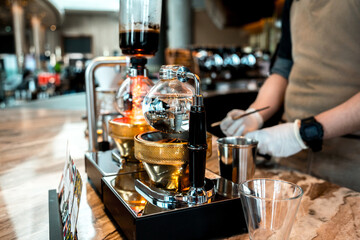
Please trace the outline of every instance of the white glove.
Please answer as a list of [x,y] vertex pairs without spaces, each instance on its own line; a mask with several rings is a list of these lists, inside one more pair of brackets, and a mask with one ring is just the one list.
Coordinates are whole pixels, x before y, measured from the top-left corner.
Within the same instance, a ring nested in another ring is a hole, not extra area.
[[237,120],[233,120],[233,118],[249,112],[255,111],[255,109],[250,108],[245,111],[243,110],[235,109],[229,112],[228,113],[226,117],[222,121],[220,125],[220,127],[223,133],[227,136],[240,136],[245,134],[248,132],[256,130],[262,127],[263,123],[263,120],[260,114],[257,112],[244,117]]
[[271,155],[275,157],[287,157],[307,148],[300,136],[299,129],[299,124],[300,120],[296,120],[295,122],[291,123],[280,124],[275,126],[252,132],[250,132],[245,136],[248,138],[254,139],[258,141],[258,149],[260,154],[267,154]]

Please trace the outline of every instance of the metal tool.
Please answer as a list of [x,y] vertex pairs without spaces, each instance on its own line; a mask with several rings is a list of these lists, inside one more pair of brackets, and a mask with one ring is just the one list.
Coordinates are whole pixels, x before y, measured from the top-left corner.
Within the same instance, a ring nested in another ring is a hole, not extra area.
[[[236,120],[252,114],[258,112],[265,110],[271,107],[269,106],[266,107],[258,109],[255,110],[250,112],[246,113],[243,114],[232,118],[234,119],[232,120]],[[211,127],[215,127],[220,125],[222,121],[218,121],[218,122],[213,123],[212,122]]]

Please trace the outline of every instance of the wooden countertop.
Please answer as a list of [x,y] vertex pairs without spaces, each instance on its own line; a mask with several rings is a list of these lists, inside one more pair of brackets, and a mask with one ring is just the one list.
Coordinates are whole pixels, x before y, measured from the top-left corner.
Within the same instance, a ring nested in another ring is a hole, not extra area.
[[[56,107],[43,107],[44,103],[39,107],[20,107],[12,109],[0,110],[0,239],[48,239],[49,234],[48,209],[48,190],[57,188],[65,162],[67,141],[69,141],[72,155],[84,181],[78,224],[78,239],[121,239],[122,237],[104,211],[104,207],[100,199],[87,181],[84,164],[84,153],[87,149],[88,143],[84,135],[86,124],[81,118],[85,111],[81,110],[60,109]],[[279,178],[299,184],[305,191],[291,234],[290,239],[360,239],[360,193],[327,182],[301,173],[284,170],[269,170],[257,169],[256,176],[261,177]],[[207,166],[208,168],[216,172],[218,171],[215,151]],[[249,239],[245,233],[244,235],[231,237],[231,240]],[[60,106],[62,101],[60,100],[53,106]],[[213,142],[214,150],[217,143]]]

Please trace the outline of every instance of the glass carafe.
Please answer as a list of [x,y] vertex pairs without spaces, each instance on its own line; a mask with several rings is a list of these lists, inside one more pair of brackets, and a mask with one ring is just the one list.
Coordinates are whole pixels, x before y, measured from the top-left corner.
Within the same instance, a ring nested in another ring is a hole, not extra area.
[[167,133],[181,133],[189,131],[189,114],[192,103],[192,97],[194,94],[195,90],[190,84],[181,82],[177,79],[174,73],[179,66],[166,65],[161,67],[160,72],[160,79],[156,84],[149,92],[144,99],[142,108],[145,118],[149,125],[158,130]]
[[124,81],[118,90],[115,99],[115,105],[120,113],[125,117],[127,117],[132,120],[133,123],[145,122],[144,117],[142,110],[142,104],[143,100],[146,95],[154,85],[152,81],[147,77],[147,70],[145,67],[147,60],[146,58],[131,58],[132,67],[129,70],[128,78]]
[[119,30],[120,47],[124,55],[141,56],[152,56],[156,53],[158,49],[160,30],[162,0],[120,0]]

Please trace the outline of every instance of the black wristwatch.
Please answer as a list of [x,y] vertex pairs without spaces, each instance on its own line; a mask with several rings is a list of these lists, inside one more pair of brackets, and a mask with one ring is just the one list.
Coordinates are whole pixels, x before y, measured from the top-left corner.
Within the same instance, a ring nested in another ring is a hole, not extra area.
[[321,151],[322,149],[322,142],[324,132],[322,126],[319,122],[318,123],[314,117],[308,117],[310,118],[303,119],[301,120],[300,131],[300,136],[307,146],[315,152]]

